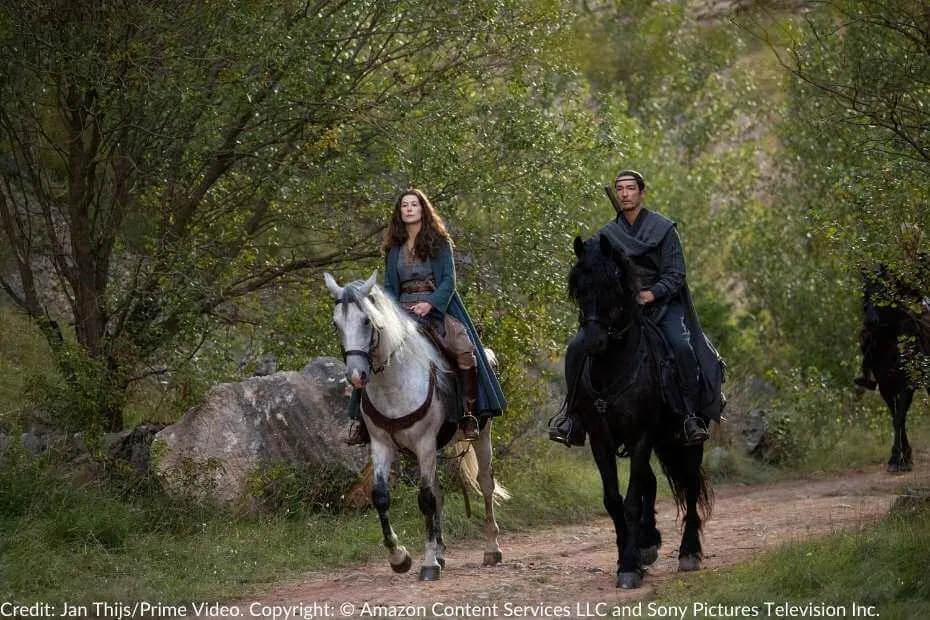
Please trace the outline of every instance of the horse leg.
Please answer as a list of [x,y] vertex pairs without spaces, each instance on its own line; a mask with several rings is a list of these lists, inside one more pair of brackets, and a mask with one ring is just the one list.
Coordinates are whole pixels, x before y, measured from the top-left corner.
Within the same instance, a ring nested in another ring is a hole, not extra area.
[[[602,481],[604,506],[614,523],[618,553],[618,574],[621,564],[621,550],[623,541],[627,536],[627,524],[624,517],[624,501],[619,489],[616,459],[614,449],[603,439],[603,435],[598,433],[589,434],[591,450]],[[618,581],[617,586],[621,587]]]
[[658,558],[658,550],[661,544],[661,535],[656,526],[656,514],[655,505],[657,489],[657,480],[650,464],[645,469],[642,476],[643,496],[642,516],[637,544],[639,551],[640,561],[643,566],[652,565]]
[[442,499],[437,483],[436,467],[437,455],[434,435],[427,435],[417,444],[417,457],[420,470],[420,479],[418,499],[418,506],[424,517],[426,530],[426,540],[424,558],[418,577],[420,581],[434,581],[440,578],[444,562],[443,556],[444,548],[442,533]]
[[478,465],[477,481],[484,501],[485,511],[484,531],[486,543],[483,560],[483,566],[494,566],[502,562],[502,552],[498,542],[499,528],[495,518],[494,499],[495,482],[493,477],[491,431],[491,423],[489,419],[481,431],[478,440],[472,443]]
[[389,474],[394,455],[394,448],[390,445],[377,441],[373,436],[371,446],[371,454],[373,466],[373,486],[371,494],[372,502],[378,513],[383,535],[383,542],[389,553],[389,562],[394,572],[403,573],[408,572],[412,564],[410,556],[405,547],[397,545],[397,537],[389,522],[388,513],[390,502]]
[[912,470],[912,455],[906,432],[906,417],[913,398],[914,391],[909,388],[903,388],[895,394],[885,399],[891,411],[894,436],[891,456],[885,470],[892,473],[906,472]]
[[640,527],[643,511],[643,493],[648,483],[644,479],[644,472],[650,468],[649,461],[652,449],[648,436],[643,435],[630,452],[630,471],[629,482],[623,508],[624,518],[627,525],[627,534],[622,544],[618,572],[618,586],[624,589],[639,588],[642,583],[643,570],[638,545]]
[[703,556],[700,535],[702,520],[698,510],[698,505],[706,485],[701,468],[703,456],[703,444],[684,447],[682,456],[684,465],[682,473],[684,485],[685,505],[685,515],[683,521],[683,532],[679,552],[679,571],[694,571],[700,569]]

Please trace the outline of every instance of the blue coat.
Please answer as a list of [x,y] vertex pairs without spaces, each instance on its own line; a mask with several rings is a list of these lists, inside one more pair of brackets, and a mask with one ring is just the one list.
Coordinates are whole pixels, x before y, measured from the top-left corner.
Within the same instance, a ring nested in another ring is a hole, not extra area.
[[[506,407],[506,401],[497,378],[487,359],[485,352],[474,326],[457,292],[454,262],[451,248],[446,244],[441,244],[437,257],[429,259],[436,288],[426,299],[433,307],[433,311],[443,315],[447,313],[462,323],[475,347],[478,379],[478,392],[476,406],[476,411],[479,416],[498,416]],[[384,280],[384,288],[395,300],[399,298],[400,285],[398,273],[399,247],[393,246],[386,257],[386,266]]]

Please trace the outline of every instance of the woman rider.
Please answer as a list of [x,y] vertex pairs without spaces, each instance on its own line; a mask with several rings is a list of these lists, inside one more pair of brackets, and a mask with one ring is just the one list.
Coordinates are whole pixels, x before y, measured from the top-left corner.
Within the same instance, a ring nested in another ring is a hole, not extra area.
[[[426,323],[456,362],[462,383],[464,414],[458,421],[464,440],[477,440],[479,430],[478,417],[500,416],[506,404],[499,382],[489,362],[473,324],[457,292],[453,254],[454,244],[442,220],[424,193],[420,189],[410,188],[398,197],[386,234],[383,247],[386,263],[384,289],[418,320]],[[351,445],[367,443],[368,434],[359,412],[357,390],[353,393],[349,408],[350,419],[345,430],[345,442]]]

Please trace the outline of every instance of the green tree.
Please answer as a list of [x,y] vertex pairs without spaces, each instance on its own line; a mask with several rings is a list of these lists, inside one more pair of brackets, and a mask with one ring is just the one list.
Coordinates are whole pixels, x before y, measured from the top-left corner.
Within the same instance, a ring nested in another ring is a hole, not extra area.
[[847,382],[853,366],[856,326],[859,320],[859,271],[881,261],[930,293],[930,281],[917,262],[917,251],[927,247],[922,232],[930,225],[927,182],[930,165],[926,150],[930,144],[930,113],[925,106],[930,87],[930,52],[926,45],[930,31],[930,17],[923,2],[884,2],[876,0],[839,0],[814,3],[812,12],[788,20],[769,14],[748,14],[740,18],[741,25],[768,45],[791,78],[778,105],[781,119],[776,128],[780,152],[765,191],[777,209],[758,212],[740,252],[741,269],[748,279],[756,308],[765,308],[771,342],[790,342],[795,354],[790,357],[796,367],[825,370],[835,379]]
[[75,3],[51,0],[13,0],[0,9],[0,216],[15,268],[0,280],[7,295],[41,326],[74,393],[87,401],[89,423],[108,429],[121,429],[126,386],[166,359],[196,350],[212,324],[235,320],[237,301],[332,267],[374,257],[383,219],[383,200],[410,181],[434,182],[436,170],[408,176],[402,161],[412,140],[434,151],[442,145],[413,122],[468,101],[468,93],[528,63],[562,19],[556,3],[470,1],[450,4],[421,1],[287,2],[105,2]]

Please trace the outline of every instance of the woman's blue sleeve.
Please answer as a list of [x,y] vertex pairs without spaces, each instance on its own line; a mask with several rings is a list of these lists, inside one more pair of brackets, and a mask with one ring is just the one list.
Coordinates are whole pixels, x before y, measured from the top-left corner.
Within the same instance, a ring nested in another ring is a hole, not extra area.
[[452,251],[448,244],[443,244],[436,258],[432,259],[433,275],[436,282],[436,288],[429,297],[428,301],[438,311],[445,314],[456,290],[456,280],[454,263]]

